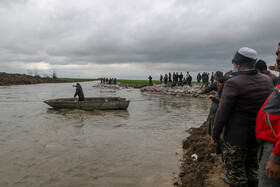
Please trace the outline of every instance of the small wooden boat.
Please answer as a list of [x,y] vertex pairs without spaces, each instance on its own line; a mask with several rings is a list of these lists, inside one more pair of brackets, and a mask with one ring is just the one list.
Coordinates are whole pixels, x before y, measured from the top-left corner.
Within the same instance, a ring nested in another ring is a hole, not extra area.
[[62,98],[46,100],[44,102],[55,109],[72,109],[91,110],[116,110],[127,109],[129,105],[130,101],[131,100],[126,100],[126,98],[114,97],[88,97],[83,100],[85,101],[76,101],[75,102],[73,98]]

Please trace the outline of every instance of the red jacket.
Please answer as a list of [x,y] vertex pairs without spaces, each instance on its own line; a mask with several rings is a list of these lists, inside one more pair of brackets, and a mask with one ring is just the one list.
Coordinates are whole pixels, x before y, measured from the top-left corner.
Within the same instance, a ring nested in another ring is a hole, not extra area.
[[280,159],[280,105],[279,106],[280,100],[280,84],[278,84],[272,93],[267,99],[263,105],[258,113],[256,120],[256,136],[258,140],[263,141],[275,142],[275,145],[272,151],[273,156],[279,157],[278,159]]

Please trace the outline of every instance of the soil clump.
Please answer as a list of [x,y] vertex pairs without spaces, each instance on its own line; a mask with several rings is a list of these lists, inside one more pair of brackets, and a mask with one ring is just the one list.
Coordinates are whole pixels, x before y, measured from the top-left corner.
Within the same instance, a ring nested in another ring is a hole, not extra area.
[[[184,187],[194,187],[192,186],[200,187],[211,186],[220,187],[224,187],[229,186],[221,178],[221,174],[225,173],[225,169],[222,160],[221,155],[213,156],[210,154],[215,152],[215,148],[210,143],[210,137],[207,132],[208,124],[207,122],[204,122],[201,127],[197,128],[192,128],[188,131],[191,135],[182,141],[184,152],[182,163],[180,169],[181,171],[177,179],[173,186]],[[192,155],[197,154],[197,159]]]
[[11,74],[3,72],[0,72],[0,86],[18,85],[25,84],[30,84],[47,83],[61,83],[66,81],[58,80],[60,79],[47,78],[43,78],[39,76],[31,76],[23,74]]

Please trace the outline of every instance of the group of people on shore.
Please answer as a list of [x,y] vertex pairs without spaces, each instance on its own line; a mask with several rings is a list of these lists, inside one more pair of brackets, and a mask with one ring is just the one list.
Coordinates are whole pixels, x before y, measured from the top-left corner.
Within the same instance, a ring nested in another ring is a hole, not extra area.
[[209,78],[210,78],[211,84],[213,83],[215,78],[214,77],[214,72],[212,72],[211,77],[209,77],[209,74],[210,73],[204,72],[203,71],[202,76],[199,72],[197,76],[197,81],[199,84],[202,80],[202,84],[201,88],[206,87],[204,88],[208,87],[209,83]]
[[[161,85],[163,83],[167,85],[168,84],[174,87],[175,86],[180,86],[187,85],[192,86],[192,82],[193,80],[191,75],[188,71],[185,77],[184,76],[182,72],[179,74],[178,72],[171,74],[169,71],[169,73],[164,75],[160,74],[160,81]],[[213,71],[210,77],[209,74],[210,73],[204,72],[202,74],[198,73],[196,78],[198,83],[202,82],[202,84],[201,88],[206,87],[204,88],[208,87],[209,83],[213,83],[214,81],[214,73]],[[150,82],[151,85],[152,83],[152,79],[151,74],[148,78]]]
[[102,84],[108,84],[112,85],[112,84],[116,85],[117,81],[117,79],[115,78],[108,78],[102,77],[104,78],[100,78],[101,85]]
[[[208,132],[211,137],[211,144],[216,146],[216,153],[212,154],[214,156],[221,153],[226,170],[226,174],[222,176],[228,183],[230,187],[270,187],[280,186],[280,83],[279,78],[267,70],[267,64],[262,60],[257,60],[257,52],[251,48],[243,47],[236,52],[232,60],[233,70],[224,74],[218,70],[214,75],[214,79],[213,83],[202,91],[196,94],[197,97],[200,94],[211,93],[212,104],[210,108]],[[280,73],[280,42],[276,54],[276,64],[268,68]],[[219,137],[223,135],[222,139]]]
[[192,86],[192,77],[188,71],[185,77],[184,76],[182,72],[180,72],[180,74],[177,72],[173,72],[172,76],[170,72],[169,73],[164,75],[164,77],[161,73],[160,76],[160,81],[161,85],[163,83],[167,85],[167,84],[173,86],[173,87],[176,86],[180,86],[187,85]]

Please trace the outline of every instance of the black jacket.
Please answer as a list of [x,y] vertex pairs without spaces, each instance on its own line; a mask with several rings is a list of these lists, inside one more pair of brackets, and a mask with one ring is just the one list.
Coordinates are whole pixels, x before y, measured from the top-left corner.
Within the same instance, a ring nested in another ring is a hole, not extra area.
[[75,98],[78,94],[79,100],[79,101],[83,101],[84,99],[84,94],[81,86],[79,85],[76,86],[76,91],[74,95]]
[[235,73],[235,75],[224,83],[224,86],[219,106],[216,114],[215,119],[212,138],[215,140],[218,140],[223,130],[223,139],[228,142],[234,145],[240,146],[247,145],[253,145],[257,143],[256,139],[255,132],[256,117],[259,110],[267,98],[273,91],[273,84],[272,80],[268,76],[258,73],[257,70],[247,70]]
[[209,87],[205,88],[203,92],[201,93],[204,94],[208,93],[212,91],[217,91],[217,82],[216,81],[212,83]]

